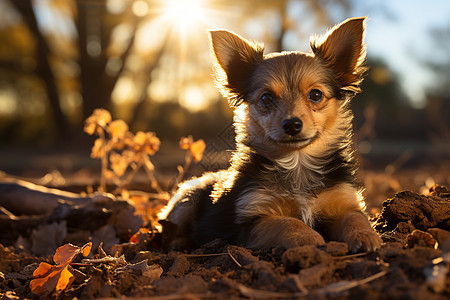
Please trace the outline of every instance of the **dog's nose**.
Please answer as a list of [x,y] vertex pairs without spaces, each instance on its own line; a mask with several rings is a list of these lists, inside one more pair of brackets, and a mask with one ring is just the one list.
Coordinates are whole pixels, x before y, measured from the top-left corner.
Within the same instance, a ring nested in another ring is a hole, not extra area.
[[296,118],[287,119],[282,122],[282,127],[285,133],[290,134],[288,135],[294,136],[301,132],[302,128],[302,122],[299,118],[295,117]]

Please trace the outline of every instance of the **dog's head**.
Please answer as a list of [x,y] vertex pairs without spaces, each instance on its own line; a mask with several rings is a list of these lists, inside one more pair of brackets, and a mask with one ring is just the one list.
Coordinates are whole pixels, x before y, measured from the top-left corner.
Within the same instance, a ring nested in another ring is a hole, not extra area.
[[231,105],[235,107],[238,138],[259,152],[269,156],[278,156],[302,149],[310,149],[319,147],[324,148],[340,138],[351,121],[351,114],[346,108],[348,100],[356,93],[360,91],[359,87],[365,68],[363,64],[366,52],[363,40],[365,24],[365,18],[353,18],[335,26],[322,37],[311,39],[312,53],[290,52],[263,54],[263,46],[249,41],[229,31],[211,31],[211,44],[216,64],[216,76],[221,92],[229,100]]

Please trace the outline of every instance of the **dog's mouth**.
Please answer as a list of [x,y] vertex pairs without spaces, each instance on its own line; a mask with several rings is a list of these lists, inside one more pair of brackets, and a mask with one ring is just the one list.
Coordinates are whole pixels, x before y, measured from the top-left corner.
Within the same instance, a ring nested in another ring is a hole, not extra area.
[[273,142],[296,148],[302,148],[310,144],[316,139],[318,138],[319,134],[317,131],[313,136],[306,138],[294,137],[287,139],[276,140],[271,138],[270,138]]

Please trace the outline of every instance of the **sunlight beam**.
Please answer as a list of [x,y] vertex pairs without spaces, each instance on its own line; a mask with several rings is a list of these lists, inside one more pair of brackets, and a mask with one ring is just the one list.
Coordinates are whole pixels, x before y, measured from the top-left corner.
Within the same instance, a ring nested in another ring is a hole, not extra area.
[[179,30],[186,30],[195,28],[199,25],[203,25],[206,20],[207,13],[204,1],[202,0],[167,0],[162,4],[164,4],[163,11],[163,18],[167,19],[168,22],[174,26]]

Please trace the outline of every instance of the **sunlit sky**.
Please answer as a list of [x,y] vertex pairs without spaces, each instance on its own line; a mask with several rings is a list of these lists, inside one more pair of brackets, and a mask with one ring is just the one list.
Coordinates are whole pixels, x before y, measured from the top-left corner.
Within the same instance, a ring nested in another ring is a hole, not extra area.
[[[353,10],[344,17],[341,12],[336,16],[337,12],[329,12],[336,21],[342,21],[345,17],[356,16],[370,16],[367,26],[366,41],[368,45],[369,56],[381,58],[400,76],[402,86],[417,108],[423,105],[425,90],[434,79],[432,75],[420,61],[429,56],[433,56],[433,45],[429,36],[429,30],[433,28],[444,27],[450,28],[450,0],[394,0],[390,1],[372,0],[364,1],[353,1]],[[221,28],[225,27],[234,30],[241,30],[237,33],[250,38],[258,38],[258,28],[262,27],[258,20],[249,23],[245,26],[236,27],[236,7],[212,7],[212,0],[164,0],[165,6],[158,8],[160,16],[159,22],[165,22],[173,27],[177,33],[179,54],[184,55],[183,60],[189,60],[185,49],[187,40],[192,40],[194,36],[200,37],[196,44],[207,43],[206,34],[206,28]],[[67,30],[70,34],[71,28],[64,29],[63,22],[47,11],[45,7],[45,0],[40,0],[36,2],[44,5],[38,5],[38,16],[41,26],[54,27],[57,23],[59,30]],[[195,103],[189,103],[189,99],[201,99],[200,91],[189,85],[184,94],[180,96],[181,101],[187,101],[186,106],[195,105]],[[132,11],[139,16],[154,12],[151,7],[145,5],[145,1],[136,1]],[[289,47],[294,47],[307,52],[309,43],[306,37],[304,41],[289,40],[289,36],[285,43]],[[110,9],[119,9],[124,1],[110,0]],[[323,33],[324,28],[319,28],[315,25],[307,24],[311,28],[311,32]],[[293,0],[292,12],[296,9],[302,9],[301,5],[296,7]],[[158,92],[158,87],[156,83],[153,90]],[[155,37],[147,40],[155,43]],[[205,104],[197,103],[199,108]],[[141,31],[141,35],[145,36],[145,31]],[[145,43],[145,39],[136,42]]]

